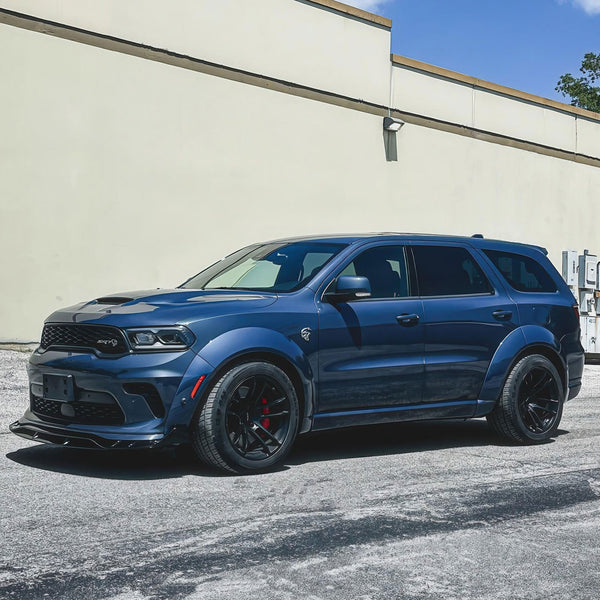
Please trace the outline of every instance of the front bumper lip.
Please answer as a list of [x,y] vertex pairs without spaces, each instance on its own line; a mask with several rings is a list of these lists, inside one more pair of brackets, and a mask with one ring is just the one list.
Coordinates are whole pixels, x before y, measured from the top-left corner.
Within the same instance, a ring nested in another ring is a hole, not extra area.
[[108,433],[101,435],[94,433],[71,429],[57,425],[30,421],[26,417],[9,425],[10,431],[19,436],[29,440],[40,442],[65,446],[82,449],[128,449],[153,448],[178,442],[178,432],[174,429],[167,434],[157,433],[141,434],[123,433],[123,435]]

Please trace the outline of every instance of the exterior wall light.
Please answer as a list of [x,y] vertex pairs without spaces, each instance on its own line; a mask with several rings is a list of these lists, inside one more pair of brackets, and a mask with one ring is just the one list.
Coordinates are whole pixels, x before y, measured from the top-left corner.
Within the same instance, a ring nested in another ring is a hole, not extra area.
[[405,123],[403,120],[386,116],[383,121],[383,127],[385,131],[396,132],[400,130]]

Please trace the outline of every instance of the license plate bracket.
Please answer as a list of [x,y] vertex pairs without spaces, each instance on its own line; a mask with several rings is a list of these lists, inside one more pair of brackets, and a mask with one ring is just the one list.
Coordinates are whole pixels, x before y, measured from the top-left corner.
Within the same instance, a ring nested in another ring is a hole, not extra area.
[[43,374],[43,396],[45,399],[63,402],[73,402],[75,398],[74,395],[74,380],[72,375],[65,375]]

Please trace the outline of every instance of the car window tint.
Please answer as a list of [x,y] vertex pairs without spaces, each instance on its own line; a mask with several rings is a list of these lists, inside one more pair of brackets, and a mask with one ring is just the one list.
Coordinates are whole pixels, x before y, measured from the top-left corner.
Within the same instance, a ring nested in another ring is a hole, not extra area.
[[367,277],[371,287],[371,298],[384,298],[405,297],[409,295],[409,287],[405,254],[403,246],[386,246],[367,249],[359,255],[342,271],[339,275],[354,275]]
[[530,257],[518,254],[492,250],[484,250],[485,253],[495,265],[507,283],[516,290],[524,292],[545,292],[552,293],[557,291],[557,286],[551,277],[539,263]]
[[331,254],[326,252],[308,252],[305,257],[302,264],[302,278],[309,279],[316,275],[325,263],[331,258]]
[[414,256],[420,295],[427,296],[466,295],[470,294],[493,293],[493,289],[482,270],[468,251],[463,247],[413,245],[412,250]]

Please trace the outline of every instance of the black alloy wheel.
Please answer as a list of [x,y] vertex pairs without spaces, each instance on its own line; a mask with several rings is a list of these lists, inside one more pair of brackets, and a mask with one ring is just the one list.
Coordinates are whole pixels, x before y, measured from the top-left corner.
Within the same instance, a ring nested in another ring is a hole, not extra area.
[[563,382],[554,364],[545,356],[533,354],[522,358],[511,370],[506,381],[496,407],[487,417],[489,423],[500,435],[511,441],[521,443],[540,443],[548,440],[556,434],[562,415],[564,400]]
[[210,391],[204,404],[199,407],[192,428],[192,441],[197,456],[208,465],[224,470],[240,473],[266,470],[282,462],[289,452],[297,434],[299,422],[299,404],[296,390],[285,372],[272,364],[264,362],[253,362],[236,366],[223,375]]
[[559,413],[560,402],[560,389],[558,383],[550,370],[540,366],[532,369],[524,377],[519,388],[518,405],[520,418],[529,431],[535,434],[543,434],[551,430]]
[[286,438],[290,422],[290,401],[285,391],[275,378],[265,375],[252,375],[240,383],[230,397],[227,412],[226,429],[231,445],[240,456],[249,460],[261,460],[272,455],[280,449]]

